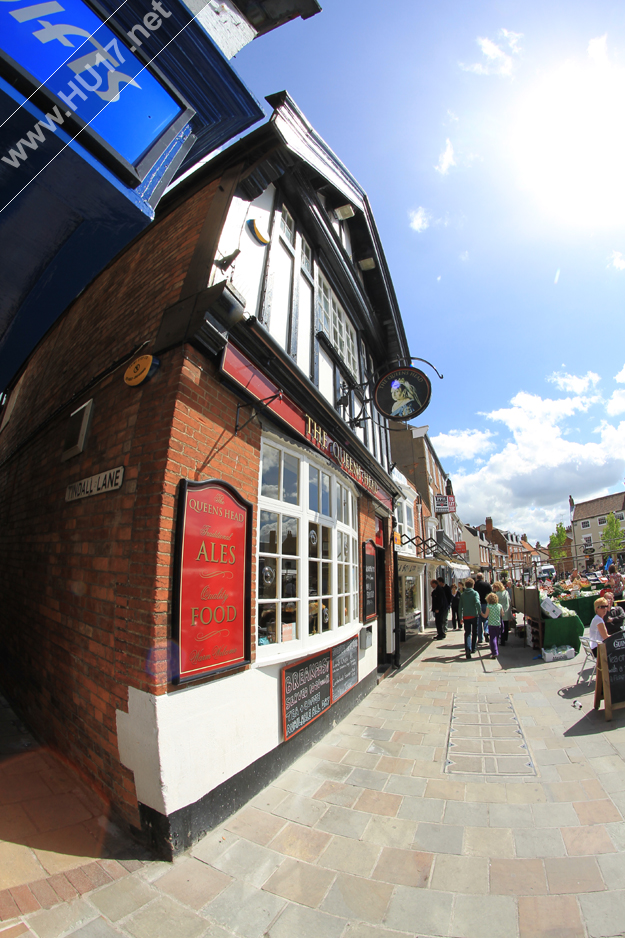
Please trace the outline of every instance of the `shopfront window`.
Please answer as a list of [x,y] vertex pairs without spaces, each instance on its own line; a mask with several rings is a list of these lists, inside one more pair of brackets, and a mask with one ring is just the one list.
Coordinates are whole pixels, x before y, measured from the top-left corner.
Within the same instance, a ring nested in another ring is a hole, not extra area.
[[357,623],[359,610],[358,579],[357,511],[355,497],[344,478],[291,452],[288,448],[263,441],[258,520],[258,647],[299,644],[314,647],[320,636],[328,636],[334,630]]

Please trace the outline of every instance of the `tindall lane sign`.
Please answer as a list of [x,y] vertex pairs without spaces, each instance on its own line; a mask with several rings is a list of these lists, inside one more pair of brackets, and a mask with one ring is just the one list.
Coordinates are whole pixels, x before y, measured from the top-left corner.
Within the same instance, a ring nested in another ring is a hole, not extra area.
[[232,670],[250,662],[251,580],[251,539],[252,507],[230,484],[217,480],[196,483],[181,479],[178,510],[173,633],[177,643],[177,655],[174,655],[172,681],[178,683]]
[[120,466],[110,470],[105,471],[70,484],[66,487],[65,501],[69,502],[115,490],[120,488],[123,482],[124,472],[124,467]]

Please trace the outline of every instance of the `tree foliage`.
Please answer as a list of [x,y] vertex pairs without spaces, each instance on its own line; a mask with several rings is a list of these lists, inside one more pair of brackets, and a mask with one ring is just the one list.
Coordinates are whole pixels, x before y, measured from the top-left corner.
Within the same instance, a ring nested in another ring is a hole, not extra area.
[[610,553],[614,554],[623,549],[623,533],[620,523],[613,512],[607,514],[606,523],[601,535],[602,551],[605,553]]
[[566,551],[565,547],[567,536],[563,522],[558,522],[556,528],[556,532],[550,535],[549,542],[549,553],[552,561],[563,559],[566,555]]

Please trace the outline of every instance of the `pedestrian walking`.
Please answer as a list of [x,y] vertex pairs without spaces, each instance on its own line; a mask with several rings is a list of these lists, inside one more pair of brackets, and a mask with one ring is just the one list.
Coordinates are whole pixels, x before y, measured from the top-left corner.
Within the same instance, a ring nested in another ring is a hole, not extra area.
[[474,580],[468,577],[465,581],[465,587],[460,596],[459,613],[463,622],[464,632],[465,655],[467,659],[471,659],[472,653],[475,652],[477,642],[478,620],[481,606],[479,594],[474,589]]
[[485,580],[481,572],[476,574],[475,581],[475,590],[478,594],[480,598],[481,609],[478,624],[478,642],[484,641],[484,631],[486,627],[488,619],[487,604],[487,596],[492,590],[492,585]]
[[499,645],[506,645],[509,635],[509,629],[512,618],[511,602],[509,593],[501,581],[495,581],[493,584],[493,592],[496,594],[498,603],[502,606],[503,612],[503,619],[502,630],[500,638]]
[[443,586],[435,579],[431,580],[432,594],[432,610],[434,615],[437,632],[437,639],[443,639],[446,634],[446,626],[449,606]]
[[451,628],[457,630],[462,628],[459,611],[460,599],[460,595],[457,584],[453,584],[451,588],[451,605],[452,619]]
[[497,658],[499,652],[498,645],[499,637],[502,629],[503,619],[503,609],[501,605],[498,601],[498,597],[495,592],[491,592],[486,596],[487,604],[487,612],[488,624],[489,642],[491,653],[491,658]]

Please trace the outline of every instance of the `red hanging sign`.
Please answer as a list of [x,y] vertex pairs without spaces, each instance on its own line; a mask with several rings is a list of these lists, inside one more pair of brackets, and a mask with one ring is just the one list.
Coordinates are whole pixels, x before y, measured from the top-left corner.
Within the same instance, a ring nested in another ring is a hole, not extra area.
[[181,480],[178,515],[174,610],[174,630],[178,645],[173,681],[177,683],[230,670],[250,662],[251,557],[252,505],[241,497],[231,485],[222,481],[192,482]]

